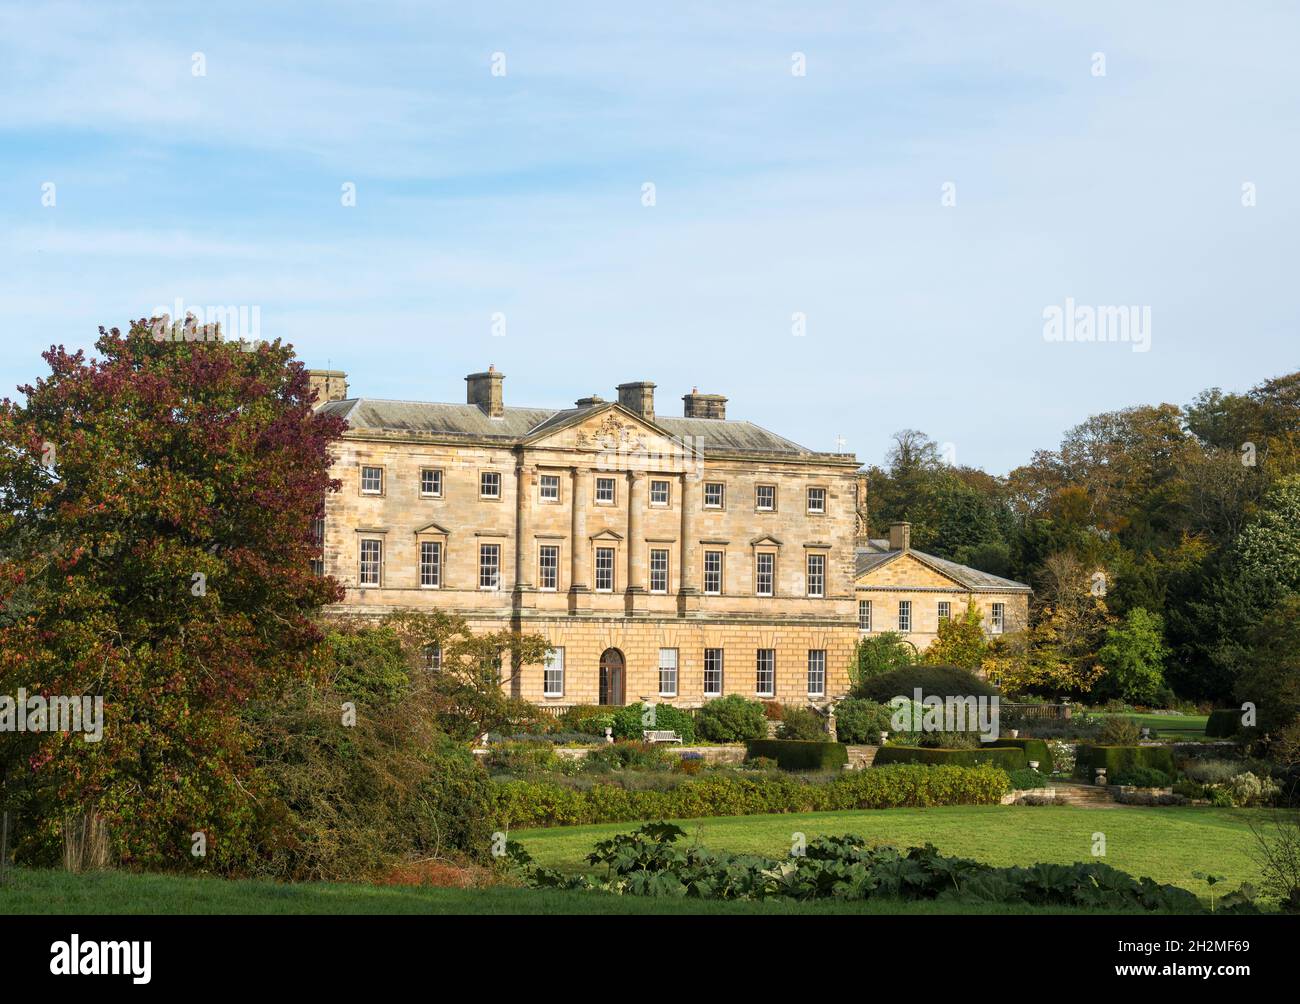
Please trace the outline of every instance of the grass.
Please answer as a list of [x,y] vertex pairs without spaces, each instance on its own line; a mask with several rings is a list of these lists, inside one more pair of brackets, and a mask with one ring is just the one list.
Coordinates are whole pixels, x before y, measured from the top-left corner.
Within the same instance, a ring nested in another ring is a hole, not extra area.
[[1017,905],[975,905],[896,902],[892,901],[795,903],[778,901],[749,903],[665,900],[575,892],[497,887],[476,890],[375,886],[360,884],[304,883],[297,884],[113,872],[72,875],[60,871],[16,869],[8,883],[0,886],[0,914],[122,914],[391,915],[471,914],[482,915],[805,915],[1058,914],[1065,911]]
[[1128,717],[1137,720],[1139,727],[1149,727],[1162,739],[1172,738],[1191,740],[1204,740],[1206,723],[1209,717],[1205,715],[1137,713],[1105,713],[1103,717]]
[[[1216,888],[1219,895],[1258,878],[1248,821],[1271,819],[1270,810],[1175,807],[1096,810],[1067,807],[966,806],[715,818],[682,821],[689,833],[711,848],[779,857],[789,853],[793,833],[801,832],[809,839],[822,834],[857,833],[869,839],[904,846],[933,842],[941,851],[999,865],[1090,860],[1096,833],[1105,835],[1104,862],[1130,873],[1189,888],[1208,902],[1207,888],[1191,874],[1207,870],[1227,880]],[[1014,905],[974,905],[894,902],[738,903],[662,900],[574,892],[498,887],[468,890],[333,883],[295,883],[105,872],[77,876],[54,870],[16,869],[0,888],[0,914],[704,914],[709,915],[938,914],[1052,914],[1079,912]],[[598,839],[635,828],[635,822],[524,831],[516,835],[539,864],[572,872],[587,868],[584,858]]]
[[[1207,889],[1192,873],[1209,871],[1226,878],[1217,893],[1234,889],[1244,881],[1258,882],[1258,868],[1253,858],[1255,842],[1247,821],[1270,819],[1269,810],[1256,810],[1179,807],[1128,807],[1100,810],[1060,806],[961,806],[923,809],[899,809],[715,818],[680,823],[708,848],[776,857],[789,853],[793,833],[802,832],[809,839],[819,835],[855,833],[873,841],[908,847],[932,842],[941,852],[1002,866],[1043,862],[1069,863],[1091,860],[1095,834],[1105,835],[1105,855],[1099,859],[1136,877],[1145,876],[1189,889],[1208,901]],[[514,835],[540,865],[574,873],[589,868],[583,859],[597,840],[632,829],[637,824],[617,824],[524,831]]]

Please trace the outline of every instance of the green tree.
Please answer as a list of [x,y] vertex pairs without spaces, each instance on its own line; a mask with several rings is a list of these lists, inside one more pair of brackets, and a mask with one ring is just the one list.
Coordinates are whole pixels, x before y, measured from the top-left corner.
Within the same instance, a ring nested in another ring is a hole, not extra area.
[[1132,703],[1153,704],[1160,699],[1165,688],[1163,668],[1170,651],[1164,642],[1162,618],[1138,606],[1130,611],[1122,623],[1107,629],[1105,642],[1098,653],[1098,659],[1106,671],[1102,684],[1105,691]]
[[917,661],[917,654],[914,647],[896,632],[883,632],[858,639],[855,644],[853,662],[850,668],[850,678],[855,690],[866,680]]
[[981,669],[988,645],[981,614],[972,599],[959,619],[940,620],[936,637],[923,654],[922,661],[928,664],[955,666],[974,671]]

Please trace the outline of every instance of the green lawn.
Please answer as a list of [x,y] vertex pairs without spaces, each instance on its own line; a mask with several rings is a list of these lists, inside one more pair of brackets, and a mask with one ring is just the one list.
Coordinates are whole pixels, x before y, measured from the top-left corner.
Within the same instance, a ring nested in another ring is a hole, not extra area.
[[1205,740],[1205,729],[1208,716],[1202,715],[1136,713],[1120,713],[1112,717],[1128,717],[1136,719],[1140,727],[1145,726],[1154,730],[1160,739],[1173,738],[1191,740]]
[[[884,810],[717,818],[684,822],[687,831],[713,848],[778,856],[788,853],[794,831],[807,835],[854,833],[903,846],[932,842],[943,851],[999,865],[1090,860],[1095,832],[1106,835],[1105,862],[1138,876],[1148,876],[1205,894],[1205,888],[1190,873],[1208,870],[1227,877],[1223,892],[1258,878],[1247,820],[1271,818],[1268,810],[1132,807],[1102,810],[1061,807],[989,807]],[[295,914],[816,914],[1061,913],[1066,911],[1015,906],[967,906],[927,903],[716,903],[607,896],[603,894],[499,888],[465,890],[320,883],[289,884],[111,872],[74,876],[58,871],[17,869],[0,889],[0,914],[180,914],[203,913]],[[572,871],[587,868],[583,859],[597,839],[635,828],[634,823],[524,831],[516,835],[540,864]]]
[[240,914],[298,915],[313,914],[407,915],[454,914],[502,915],[613,914],[721,915],[932,914],[1058,914],[1064,911],[1019,905],[976,905],[894,902],[890,901],[797,903],[781,901],[749,903],[667,900],[588,893],[499,887],[479,890],[381,887],[359,884],[300,883],[296,884],[109,872],[75,876],[57,871],[17,869],[8,883],[0,886],[0,915],[39,914]]
[[[942,852],[1002,866],[1043,862],[1067,863],[1092,860],[1094,833],[1104,834],[1106,854],[1100,860],[1137,877],[1148,876],[1160,882],[1183,886],[1205,897],[1206,887],[1191,876],[1194,871],[1209,871],[1228,878],[1219,891],[1234,889],[1243,881],[1258,882],[1258,869],[1253,859],[1254,841],[1246,820],[1270,818],[1269,810],[1220,809],[1181,807],[1122,807],[1106,810],[1048,806],[961,806],[923,809],[901,809],[715,818],[683,822],[684,828],[710,848],[777,857],[789,853],[793,832],[803,832],[808,839],[825,834],[856,833],[870,840],[906,846],[934,843]],[[596,840],[634,828],[633,823],[522,831],[514,835],[541,865],[576,872],[589,867],[583,859]]]

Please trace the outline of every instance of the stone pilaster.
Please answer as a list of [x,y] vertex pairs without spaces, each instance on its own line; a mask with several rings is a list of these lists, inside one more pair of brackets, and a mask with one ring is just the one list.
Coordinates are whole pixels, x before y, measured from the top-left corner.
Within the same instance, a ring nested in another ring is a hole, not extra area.
[[575,466],[571,471],[571,508],[570,557],[571,566],[569,596],[569,612],[590,608],[589,553],[586,525],[586,510],[591,492],[591,476],[589,471]]

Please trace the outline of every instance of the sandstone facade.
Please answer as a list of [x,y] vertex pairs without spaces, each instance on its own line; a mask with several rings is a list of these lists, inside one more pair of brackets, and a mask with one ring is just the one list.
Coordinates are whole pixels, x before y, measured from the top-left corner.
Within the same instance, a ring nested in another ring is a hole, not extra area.
[[548,689],[543,666],[527,667],[507,684],[518,695],[545,706],[659,700],[692,706],[720,693],[801,703],[844,695],[857,627],[854,539],[866,516],[854,456],[810,451],[749,423],[728,420],[721,395],[686,394],[683,418],[656,416],[653,383],[622,384],[617,402],[590,397],[563,411],[506,406],[502,375],[492,370],[468,377],[467,404],[404,403],[335,396],[347,385],[342,373],[319,378],[323,407],[347,419],[350,427],[333,449],[342,490],[328,496],[322,536],[323,568],[346,588],[337,614],[379,615],[398,608],[441,609],[464,614],[477,629],[507,626],[544,635],[555,648]]

